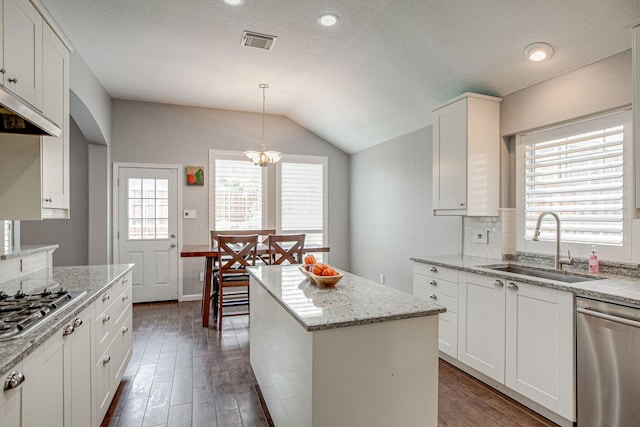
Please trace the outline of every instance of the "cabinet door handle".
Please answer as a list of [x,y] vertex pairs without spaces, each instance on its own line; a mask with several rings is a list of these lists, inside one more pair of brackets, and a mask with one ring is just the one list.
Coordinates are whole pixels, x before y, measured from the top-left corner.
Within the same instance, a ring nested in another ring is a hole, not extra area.
[[428,297],[434,300],[437,300],[437,296],[436,294],[432,294]]
[[104,295],[103,293],[102,300],[103,302],[109,300],[110,298],[109,294],[105,293]]
[[104,365],[110,362],[111,358],[109,355],[105,355],[102,360],[103,364]]
[[8,81],[10,83],[18,84],[16,83],[18,83],[18,79],[16,78],[9,78]]
[[103,320],[103,324],[104,323],[110,320],[110,315],[106,314],[103,317],[102,322]]
[[518,286],[515,283],[511,282],[507,285],[508,288],[513,290],[516,291],[518,290]]
[[63,336],[67,336],[72,334],[73,333],[75,329],[73,325],[74,324],[67,324],[63,329]]
[[122,332],[124,335],[127,331],[128,333],[129,328],[126,326],[122,328]]
[[48,202],[52,202],[53,201],[52,198],[45,198],[45,200],[43,201]]
[[432,272],[436,272],[438,271],[436,267],[434,266],[432,267],[431,267],[430,271]]
[[432,280],[431,282],[430,280],[430,284],[433,286],[437,286],[437,282],[436,280]]
[[503,287],[504,284],[503,283],[501,280],[496,279],[493,283],[493,284],[495,287],[499,287],[499,288]]
[[83,323],[82,319],[78,318],[75,318],[73,322],[73,327],[76,328],[82,325]]
[[3,66],[1,69],[0,67],[0,74],[4,74],[2,75],[6,74],[6,70]]
[[25,377],[23,373],[13,370],[7,377],[4,384],[4,391],[17,388],[21,383],[25,381]]

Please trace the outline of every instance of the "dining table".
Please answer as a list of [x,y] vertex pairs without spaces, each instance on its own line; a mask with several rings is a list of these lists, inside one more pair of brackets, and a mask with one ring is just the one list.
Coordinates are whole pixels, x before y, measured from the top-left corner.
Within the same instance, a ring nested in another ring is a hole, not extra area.
[[[197,257],[205,257],[205,277],[203,299],[203,308],[202,312],[203,316],[202,323],[202,327],[208,327],[209,323],[211,300],[211,292],[213,284],[212,275],[213,277],[213,266],[219,255],[218,247],[215,243],[212,245],[184,245],[181,250],[180,255],[182,258]],[[330,252],[330,247],[309,243],[305,243],[302,254],[309,253]],[[258,259],[264,259],[263,257],[269,253],[269,245],[264,242],[260,242],[256,247],[256,255]]]

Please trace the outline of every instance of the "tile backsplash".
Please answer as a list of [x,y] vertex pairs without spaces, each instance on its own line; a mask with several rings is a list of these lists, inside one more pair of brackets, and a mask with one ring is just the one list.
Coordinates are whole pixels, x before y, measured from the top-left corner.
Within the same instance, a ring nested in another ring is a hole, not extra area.
[[469,256],[476,256],[502,259],[506,256],[515,254],[515,209],[506,209],[499,209],[499,216],[495,217],[463,217],[463,254]]

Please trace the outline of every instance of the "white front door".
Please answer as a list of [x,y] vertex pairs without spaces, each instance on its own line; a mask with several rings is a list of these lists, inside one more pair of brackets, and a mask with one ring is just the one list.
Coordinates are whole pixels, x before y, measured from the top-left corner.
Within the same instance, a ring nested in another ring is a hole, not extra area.
[[178,169],[170,167],[133,167],[118,165],[116,182],[118,198],[117,217],[117,247],[118,251],[117,262],[122,263],[134,263],[132,288],[134,303],[141,302],[174,300],[178,299],[178,263],[179,251],[177,235],[178,229]]

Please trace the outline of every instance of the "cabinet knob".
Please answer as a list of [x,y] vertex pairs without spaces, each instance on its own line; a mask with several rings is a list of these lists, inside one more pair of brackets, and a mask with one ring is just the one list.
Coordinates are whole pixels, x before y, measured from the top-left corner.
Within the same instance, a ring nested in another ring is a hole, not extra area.
[[121,283],[125,284],[128,283],[128,279],[129,278],[125,277],[123,278]]
[[25,381],[25,377],[24,374],[18,371],[12,371],[7,377],[4,384],[4,391],[17,388],[21,383]]
[[433,286],[437,286],[437,282],[436,280],[432,280],[431,282],[430,280],[430,284]]
[[67,336],[72,334],[74,331],[75,330],[73,325],[71,324],[67,324],[63,329],[63,336]]
[[126,326],[122,328],[122,332],[124,335],[127,331],[128,333],[129,328]]
[[494,286],[497,287],[501,287],[499,288],[503,287],[503,282],[500,280],[496,279],[493,283]]
[[18,79],[16,78],[9,78],[8,81],[10,83],[18,84],[16,83],[18,83]]
[[507,285],[508,288],[513,290],[516,291],[518,290],[518,286],[515,283],[511,282]]
[[124,294],[122,297],[122,301],[125,301],[129,298],[128,295]]
[[103,364],[103,365],[109,363],[111,359],[111,358],[109,355],[105,355],[102,360]]
[[436,294],[432,294],[428,297],[434,300],[437,300],[437,296]]
[[434,266],[432,267],[431,267],[430,271],[432,272],[436,272],[438,271],[436,267]]
[[75,318],[73,322],[73,327],[76,328],[82,325],[83,323],[82,319],[78,318]]
[[2,75],[6,74],[6,70],[3,66],[1,69],[0,67],[0,74],[4,74]]
[[102,300],[103,302],[109,300],[110,298],[109,294],[105,293],[104,295],[103,293]]
[[110,320],[110,315],[106,314],[103,317],[102,322],[103,320],[103,324],[104,323]]

